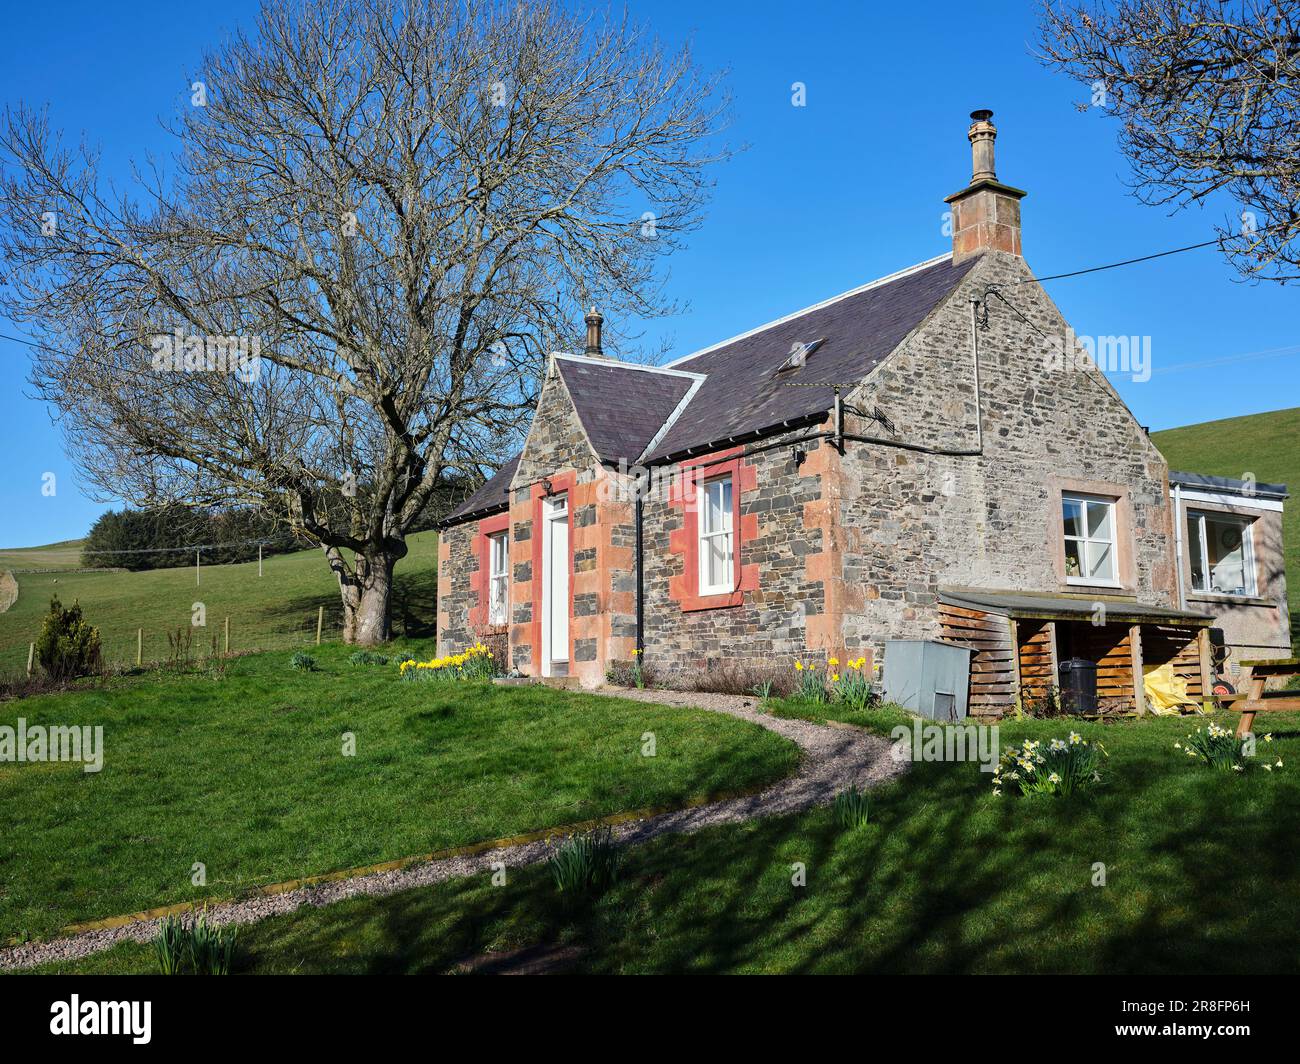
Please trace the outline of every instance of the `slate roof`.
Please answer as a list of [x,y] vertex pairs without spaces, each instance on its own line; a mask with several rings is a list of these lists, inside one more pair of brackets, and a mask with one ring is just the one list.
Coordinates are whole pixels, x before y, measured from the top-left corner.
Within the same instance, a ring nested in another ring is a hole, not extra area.
[[[833,406],[834,392],[829,383],[851,384],[859,381],[884,360],[963,279],[978,259],[974,256],[954,266],[950,254],[917,265],[759,327],[663,367],[646,367],[560,354],[554,361],[593,447],[603,462],[666,462],[693,452],[712,450],[730,441],[825,415]],[[506,507],[518,455],[444,520],[444,525]],[[795,343],[822,341],[803,366],[777,375]]]
[[516,455],[502,465],[500,469],[463,502],[449,513],[441,522],[441,526],[446,526],[468,517],[476,515],[484,515],[507,508],[509,504],[509,489],[521,455]]
[[557,355],[555,363],[590,441],[602,461],[616,463],[621,459],[634,464],[691,389],[702,379],[696,374],[569,356]]
[[[973,267],[978,258],[974,256],[955,266],[948,254],[779,320],[674,363],[669,367],[708,375],[688,406],[647,460],[664,460],[687,452],[830,410],[834,392],[830,387],[789,387],[795,383],[856,382],[884,360]],[[773,378],[796,342],[807,343],[825,339],[802,367]]]

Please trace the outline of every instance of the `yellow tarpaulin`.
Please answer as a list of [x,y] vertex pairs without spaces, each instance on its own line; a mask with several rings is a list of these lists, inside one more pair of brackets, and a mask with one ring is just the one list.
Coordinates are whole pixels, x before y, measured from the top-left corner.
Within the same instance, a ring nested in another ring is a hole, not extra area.
[[1162,665],[1144,667],[1144,687],[1148,709],[1155,715],[1169,715],[1178,713],[1180,705],[1197,708],[1199,704],[1186,693],[1187,681],[1174,673],[1172,664],[1167,663]]

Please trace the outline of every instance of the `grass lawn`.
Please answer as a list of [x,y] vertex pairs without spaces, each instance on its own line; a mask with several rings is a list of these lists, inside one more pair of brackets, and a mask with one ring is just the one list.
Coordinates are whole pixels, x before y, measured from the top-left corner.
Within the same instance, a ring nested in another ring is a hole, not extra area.
[[[1295,972],[1300,965],[1300,867],[1293,850],[1300,827],[1300,716],[1277,714],[1268,722],[1277,740],[1267,748],[1287,764],[1282,771],[1224,775],[1194,765],[1171,746],[1195,725],[1188,719],[1076,725],[1090,740],[1102,739],[1109,751],[1104,787],[1079,800],[992,797],[989,778],[973,764],[919,764],[902,780],[874,794],[870,825],[847,833],[826,810],[668,838],[629,853],[616,887],[588,906],[562,906],[544,866],[512,873],[506,887],[492,887],[486,875],[381,899],[355,899],[321,910],[305,910],[240,930],[240,968],[254,972],[440,972],[484,951],[557,943],[580,947],[578,969],[599,972]],[[148,948],[129,945],[60,970],[123,972],[154,970]],[[1068,722],[1034,721],[1002,727],[1001,744],[1066,735]],[[807,886],[791,886],[792,863],[807,864]],[[1106,886],[1092,886],[1097,862],[1105,864]],[[888,712],[872,724],[885,730],[895,722]]]
[[[143,627],[145,661],[168,659],[168,633],[190,626],[194,603],[204,603],[208,626],[194,631],[194,651],[210,652],[212,636],[220,636],[224,617],[231,617],[231,650],[297,647],[314,643],[318,607],[325,606],[325,639],[338,638],[342,609],[337,584],[320,551],[311,550],[265,558],[260,579],[256,562],[201,568],[197,586],[194,566],[138,572],[80,572],[16,573],[19,586],[18,602],[0,615],[0,675],[25,669],[29,642],[35,639],[52,594],[68,605],[79,600],[88,621],[100,628],[106,661],[112,664],[135,663],[137,629]],[[414,637],[432,635],[436,609],[436,532],[425,532],[408,537],[409,554],[395,568],[394,631]],[[0,568],[46,567],[20,559],[33,551],[4,551]],[[49,554],[54,548],[37,548],[35,552]]]
[[[115,680],[106,686],[0,704],[0,723],[103,725],[105,767],[96,775],[70,764],[0,763],[0,805],[6,819],[0,849],[0,941],[23,934],[44,937],[68,924],[184,901],[232,896],[249,887],[404,857],[764,783],[790,773],[799,760],[796,746],[752,724],[711,713],[541,688],[506,688],[485,684],[446,686],[397,680],[396,667],[353,667],[348,648],[328,645],[318,649],[319,672],[291,671],[287,651],[251,655],[226,662],[225,673],[149,674]],[[657,757],[641,757],[642,734],[656,735]],[[191,885],[193,862],[206,864],[207,887]],[[342,736],[355,734],[356,756],[342,756]]]

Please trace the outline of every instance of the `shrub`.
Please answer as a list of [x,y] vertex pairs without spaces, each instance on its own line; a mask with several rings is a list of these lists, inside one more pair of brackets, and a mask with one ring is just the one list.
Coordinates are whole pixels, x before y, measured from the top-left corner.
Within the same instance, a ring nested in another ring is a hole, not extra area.
[[[1174,747],[1183,750],[1186,756],[1200,762],[1210,768],[1226,772],[1230,771],[1243,772],[1249,767],[1254,753],[1254,739],[1238,738],[1228,730],[1210,721],[1206,729],[1197,728],[1195,733],[1189,733],[1183,742],[1175,742]],[[1256,762],[1267,771],[1284,767],[1280,757],[1274,761],[1267,757]],[[1271,733],[1263,737],[1264,744],[1271,744],[1273,740]]]
[[460,654],[446,655],[422,663],[409,658],[399,664],[399,676],[404,680],[417,680],[438,682],[468,680],[487,680],[498,674],[496,658],[491,649],[483,643],[477,643]]
[[297,651],[291,657],[289,661],[289,667],[295,670],[302,671],[316,671],[317,667],[317,663],[313,657],[305,652],[301,651]]
[[837,794],[833,806],[836,823],[843,828],[853,830],[864,827],[868,823],[869,805],[867,794],[852,786],[846,791]]
[[1022,699],[1017,716],[1021,718],[1028,716],[1036,718],[1048,719],[1065,716],[1066,712],[1061,702],[1059,688],[1053,685],[1045,689],[1041,695],[1033,696]]
[[99,667],[101,660],[101,643],[98,629],[84,620],[80,606],[75,602],[72,608],[64,608],[56,596],[51,599],[50,609],[43,621],[36,643],[36,656],[43,670],[53,679],[59,680],[88,675]]
[[1101,743],[1091,743],[1072,730],[1066,740],[1052,738],[1044,749],[1041,741],[1025,739],[1021,748],[1009,747],[1002,756],[993,778],[994,795],[1001,795],[1003,786],[1016,787],[1021,795],[1042,794],[1066,796],[1089,789],[1101,782],[1100,767],[1102,757],[1107,756]]
[[494,666],[492,675],[504,675],[509,672],[509,625],[490,625],[488,626],[476,626],[474,630],[475,645],[485,647],[491,656]]
[[619,862],[619,854],[610,828],[604,827],[585,834],[569,835],[556,849],[548,860],[558,892],[575,896],[606,888],[616,880]]
[[189,665],[194,631],[193,626],[179,626],[174,634],[169,630],[167,634],[169,648],[168,655],[168,664],[175,666]]
[[385,655],[366,649],[360,649],[350,654],[349,663],[354,666],[385,666],[389,664],[389,658]]
[[634,650],[632,659],[626,662],[616,661],[609,664],[606,670],[606,681],[613,685],[643,689],[653,686],[655,681],[655,672],[644,663],[641,652]]
[[771,695],[775,697],[786,697],[793,689],[791,678],[781,669],[744,663],[724,663],[719,666],[677,677],[674,686],[690,691],[752,697],[756,687],[771,683]]

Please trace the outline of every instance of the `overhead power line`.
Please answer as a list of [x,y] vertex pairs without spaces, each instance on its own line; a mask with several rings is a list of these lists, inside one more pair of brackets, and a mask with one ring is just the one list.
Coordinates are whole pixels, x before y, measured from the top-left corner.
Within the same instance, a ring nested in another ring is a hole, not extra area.
[[[1103,271],[1157,259],[1193,250],[1214,246],[1222,247],[1224,242],[1231,237],[1224,236],[1210,240],[1140,256],[1122,261],[1041,277],[1037,277],[1015,282],[1015,285],[1069,278]],[[1290,223],[1279,223],[1255,230],[1255,233],[1264,233],[1276,228],[1287,228]]]

